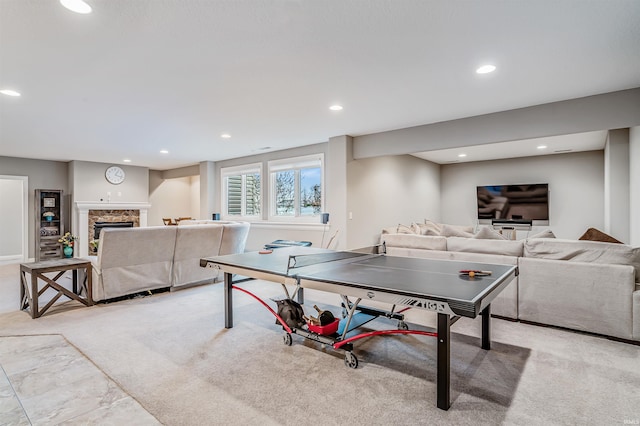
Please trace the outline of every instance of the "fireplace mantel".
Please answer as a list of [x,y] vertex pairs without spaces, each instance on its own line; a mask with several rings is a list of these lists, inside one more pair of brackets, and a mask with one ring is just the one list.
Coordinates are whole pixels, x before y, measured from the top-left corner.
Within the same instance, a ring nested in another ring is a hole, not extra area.
[[88,248],[88,242],[90,241],[88,228],[89,224],[89,210],[139,210],[139,215],[140,227],[147,227],[147,217],[151,204],[146,202],[97,202],[93,201],[85,202],[77,201],[75,207],[77,220],[78,242],[76,246],[80,249],[75,256],[85,257],[89,255]]

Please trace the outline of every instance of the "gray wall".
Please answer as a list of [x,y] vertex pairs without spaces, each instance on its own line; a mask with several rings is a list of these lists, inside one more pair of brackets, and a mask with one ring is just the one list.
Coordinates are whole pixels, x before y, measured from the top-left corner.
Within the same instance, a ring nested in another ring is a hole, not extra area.
[[629,129],[616,129],[608,132],[605,150],[604,169],[604,224],[602,230],[621,241],[629,242],[630,220],[630,192]]
[[29,223],[28,233],[29,249],[28,254],[31,259],[35,256],[34,243],[35,245],[34,222],[34,203],[35,189],[60,189],[64,191],[66,204],[65,208],[67,215],[65,229],[68,229],[69,220],[68,209],[69,206],[68,201],[68,163],[63,162],[6,157],[0,157],[0,175],[27,176],[29,185],[28,223]]
[[[469,225],[476,225],[476,186],[483,185],[541,183],[549,183],[549,225],[536,227],[531,231],[531,235],[544,229],[551,229],[558,238],[578,239],[590,226],[604,231],[604,151],[592,151],[569,154],[561,154],[512,159],[444,165],[441,168],[441,192],[442,220],[447,223]],[[518,238],[523,237],[527,233],[519,233]]]
[[400,156],[386,156],[352,161],[348,165],[347,181],[348,187],[347,207],[348,223],[348,248],[363,247],[378,243],[382,228],[393,226],[399,223],[406,224],[427,219],[440,220],[440,166],[436,164],[408,155]]
[[629,212],[630,220],[630,244],[635,247],[640,246],[640,158],[640,127],[632,127],[629,132],[629,142],[630,184],[630,208]]
[[73,178],[73,200],[83,202],[87,201],[120,202],[147,202],[149,197],[149,169],[145,167],[119,165],[125,172],[126,177],[124,182],[118,185],[114,185],[108,182],[105,177],[105,170],[113,164],[81,161],[70,161],[70,167]]
[[353,156],[357,159],[385,155],[395,155],[442,149],[551,136],[602,130],[626,128],[640,125],[640,88],[626,90],[495,113],[355,137]]

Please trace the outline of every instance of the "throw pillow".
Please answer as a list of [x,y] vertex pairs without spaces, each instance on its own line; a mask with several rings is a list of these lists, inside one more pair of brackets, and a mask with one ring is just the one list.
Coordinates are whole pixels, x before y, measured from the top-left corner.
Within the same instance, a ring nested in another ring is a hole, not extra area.
[[488,239],[507,240],[507,238],[488,226],[483,226],[473,237],[473,238],[480,239]]
[[426,228],[427,232],[425,235],[440,235],[441,231],[441,225],[428,219],[424,219],[424,228]]
[[397,228],[397,233],[400,234],[415,234],[415,232],[412,226],[408,226],[400,224],[399,224]]
[[441,235],[447,237],[463,237],[472,238],[473,234],[465,231],[461,229],[461,227],[444,224],[441,224]]
[[541,232],[530,237],[528,238],[556,238],[555,234],[550,230],[548,229],[546,230]]
[[607,234],[594,228],[589,228],[578,240],[585,240],[602,242],[615,243],[623,244],[622,242]]

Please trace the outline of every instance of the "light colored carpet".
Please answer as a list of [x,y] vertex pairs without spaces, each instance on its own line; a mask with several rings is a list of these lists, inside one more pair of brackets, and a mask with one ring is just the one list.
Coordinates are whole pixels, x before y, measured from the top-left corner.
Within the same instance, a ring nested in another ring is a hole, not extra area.
[[[422,336],[377,337],[356,342],[354,352],[361,362],[357,370],[345,367],[342,354],[294,335],[293,347],[282,344],[282,331],[265,309],[244,294],[235,294],[235,328],[224,330],[222,284],[217,284],[91,307],[82,307],[76,302],[33,321],[26,312],[17,312],[18,292],[13,311],[0,314],[0,335],[61,334],[162,424],[170,425],[237,424],[478,424],[485,425],[508,424],[621,424],[640,421],[640,347],[583,334],[493,319],[492,351],[480,350],[480,320],[461,319],[452,328],[451,364],[452,406],[448,412],[435,408],[435,340]],[[263,297],[280,297],[283,293],[278,285],[256,281],[242,285]],[[307,305],[337,303],[337,296],[310,291],[305,292]],[[429,326],[436,317],[430,313],[409,310],[407,321]],[[369,324],[373,328],[388,328],[394,324],[381,319]],[[18,288],[17,269],[14,284]]]

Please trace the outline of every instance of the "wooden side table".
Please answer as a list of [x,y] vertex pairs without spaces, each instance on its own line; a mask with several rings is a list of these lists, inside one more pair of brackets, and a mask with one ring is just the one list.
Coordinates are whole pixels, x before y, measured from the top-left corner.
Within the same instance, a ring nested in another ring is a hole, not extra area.
[[[30,310],[32,318],[38,318],[52,306],[61,296],[65,296],[72,300],[76,300],[87,306],[93,305],[92,292],[92,267],[90,261],[77,258],[47,260],[38,262],[20,264],[21,285],[20,310]],[[58,292],[42,309],[39,309],[38,302],[39,297],[49,288]],[[66,271],[72,271],[73,279],[72,292],[56,281],[63,276]],[[78,271],[83,269],[85,273],[85,278],[79,286],[78,277]],[[43,274],[57,272],[52,279]],[[39,290],[39,279],[46,284]],[[85,292],[85,297],[81,297],[83,288]],[[26,279],[28,273],[31,280]]]

